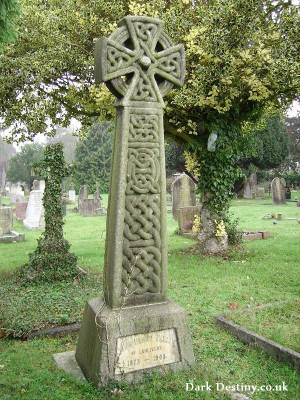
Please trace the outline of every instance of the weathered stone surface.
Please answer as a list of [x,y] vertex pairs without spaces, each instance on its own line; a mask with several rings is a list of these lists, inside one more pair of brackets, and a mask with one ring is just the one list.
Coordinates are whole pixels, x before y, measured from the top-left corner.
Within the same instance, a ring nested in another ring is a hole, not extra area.
[[257,187],[256,190],[256,198],[260,199],[264,199],[265,197],[265,191],[264,187]]
[[106,305],[101,298],[97,298],[87,302],[76,351],[76,359],[84,373],[85,377],[93,382],[95,386],[99,387],[110,379],[120,380],[124,379],[123,371],[128,382],[143,380],[143,372],[148,369],[157,370],[169,368],[173,370],[194,365],[194,359],[191,339],[185,312],[181,307],[171,301],[159,304],[136,307],[127,307],[113,310]]
[[10,190],[10,203],[13,204],[17,203],[18,202],[24,202],[24,192],[22,187],[20,183],[16,183],[18,184],[12,184]]
[[179,208],[178,213],[178,220],[179,232],[180,234],[192,232],[192,229],[195,217],[197,214],[200,218],[202,207],[203,206],[188,206],[190,207],[185,207]]
[[[184,310],[167,299],[166,192],[163,129],[163,98],[174,85],[182,85],[184,76],[184,50],[182,45],[174,46],[162,29],[162,22],[155,18],[131,16],[122,19],[117,30],[108,38],[102,38],[96,44],[96,80],[105,81],[114,94],[118,94],[116,128],[114,139],[107,225],[104,267],[104,299],[94,299],[87,302],[76,352],[76,358],[86,377],[98,387],[111,379],[124,379],[130,381],[143,379],[143,371],[169,368],[175,369],[194,364],[194,359],[190,335]],[[159,85],[153,75],[161,77]],[[129,73],[128,80],[119,79]]]
[[271,187],[273,202],[275,204],[282,204],[286,203],[286,184],[284,179],[276,177],[272,180]]
[[78,380],[83,382],[87,381],[86,380],[75,358],[75,351],[68,351],[70,352],[58,353],[53,355],[53,358],[58,367],[66,372],[67,372]]
[[216,229],[214,221],[211,219],[209,211],[204,207],[201,212],[201,230],[198,236],[197,235],[199,245],[204,251],[208,253],[215,254],[227,250],[228,246],[228,236],[226,231],[222,237],[216,237]]
[[100,197],[98,192],[95,193],[93,199],[88,199],[88,189],[86,185],[85,185],[80,188],[78,198],[78,209],[80,214],[84,216],[93,216],[106,215],[106,209],[102,206],[101,201],[101,197]]
[[2,206],[4,207],[0,207],[0,228],[2,232],[2,235],[7,234],[8,234],[12,231],[13,227],[13,212],[11,207],[10,207]]
[[257,178],[255,173],[251,173],[249,177],[247,179],[244,185],[243,192],[243,198],[250,199],[251,199],[256,196],[256,190]]
[[26,215],[26,211],[28,203],[26,202],[17,202],[16,205],[16,219],[19,221],[23,221],[25,219]]
[[[45,225],[44,218],[44,209],[42,200],[43,198],[43,191],[35,189],[30,192],[28,204],[27,206],[25,219],[23,221],[24,226],[28,229],[43,229]],[[39,181],[35,181],[38,183],[32,187],[37,187]]]
[[[184,75],[184,46],[173,46],[170,40],[162,30],[162,22],[156,18],[129,16],[120,21],[118,29],[108,38],[102,38],[96,44],[96,80],[105,81],[114,94],[118,93],[116,131],[114,138],[104,265],[104,299],[94,299],[87,302],[76,351],[76,359],[86,377],[99,387],[110,379],[133,381],[143,379],[144,371],[181,368],[195,364],[185,311],[167,298],[166,192],[163,131],[163,96],[167,94],[174,84],[182,84]],[[119,78],[132,73],[132,77],[125,81]],[[162,77],[159,86],[153,75]],[[127,48],[129,42],[133,43],[133,48]],[[156,51],[157,45],[162,50]]]
[[173,217],[176,221],[178,218],[178,212],[179,208],[191,206],[196,206],[196,198],[195,193],[196,185],[190,177],[184,173],[177,178],[175,180],[172,184],[172,209]]

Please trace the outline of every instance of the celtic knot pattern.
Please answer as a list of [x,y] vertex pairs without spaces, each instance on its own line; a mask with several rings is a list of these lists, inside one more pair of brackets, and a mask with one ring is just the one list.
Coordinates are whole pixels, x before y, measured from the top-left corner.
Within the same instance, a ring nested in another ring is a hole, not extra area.
[[123,245],[123,270],[122,275],[123,289],[123,297],[127,293],[137,295],[141,295],[147,293],[160,293],[161,252],[160,245],[161,240],[160,235],[160,200],[158,195],[141,195],[139,196],[127,196],[125,204],[125,223]]
[[123,292],[129,291],[135,295],[140,295],[148,293],[159,293],[160,289],[161,258],[160,215],[160,177],[160,164],[159,133],[158,114],[139,114],[131,113],[129,119],[128,159],[127,170],[127,179],[125,205],[125,221],[123,237],[123,270],[122,274]]
[[130,114],[129,135],[129,142],[158,142],[159,138],[158,137],[158,116],[154,114],[152,115]]
[[108,69],[110,73],[114,72],[122,68],[126,68],[131,63],[131,59],[130,55],[126,54],[126,52],[119,49],[111,44],[107,46],[107,51]]
[[128,194],[141,193],[139,194],[152,193],[159,193],[159,176],[160,172],[159,157],[159,149],[154,149],[140,148],[138,149],[129,149],[128,160],[128,168],[126,193]]

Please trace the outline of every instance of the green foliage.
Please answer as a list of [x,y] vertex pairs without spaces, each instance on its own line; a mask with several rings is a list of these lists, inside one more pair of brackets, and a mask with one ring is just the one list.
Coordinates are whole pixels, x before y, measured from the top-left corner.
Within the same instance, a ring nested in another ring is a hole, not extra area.
[[285,160],[289,153],[289,136],[284,124],[281,120],[279,115],[267,118],[266,125],[262,130],[251,133],[246,136],[243,147],[244,148],[240,157],[239,165],[246,171],[252,165],[262,170],[264,170],[279,167]]
[[3,328],[6,336],[13,337],[24,338],[32,332],[36,330],[48,328],[53,326],[69,324],[82,321],[82,309],[87,297],[98,296],[101,285],[101,281],[97,275],[93,274],[82,277],[73,281],[67,282],[63,281],[53,282],[49,286],[48,282],[42,282],[27,285],[26,290],[24,290],[24,286],[20,284],[14,275],[4,280],[2,287],[2,311],[0,319],[0,332]]
[[90,129],[86,137],[77,144],[75,151],[75,163],[73,177],[77,190],[78,190],[81,185],[88,185],[90,193],[96,191],[96,184],[98,184],[100,193],[108,193],[109,189],[110,171],[112,148],[112,123],[95,123]]
[[177,172],[183,172],[185,169],[184,149],[182,145],[180,145],[175,142],[167,142],[165,145],[165,157],[166,175],[169,176]]
[[285,121],[285,125],[290,139],[289,142],[289,158],[286,167],[290,167],[295,170],[296,164],[298,161],[299,163],[300,143],[300,116],[298,115],[297,117],[287,118]]
[[243,240],[243,234],[241,230],[239,229],[238,225],[239,221],[238,219],[234,217],[234,215],[230,213],[226,213],[223,217],[223,221],[225,226],[225,230],[228,236],[228,241],[230,245],[236,246],[241,244]]
[[16,20],[20,13],[20,8],[18,0],[1,0],[0,7],[0,54],[3,49],[3,44],[8,43],[15,39],[17,35],[17,31]]
[[205,2],[155,0],[146,4],[141,0],[104,0],[89,2],[65,0],[63,12],[58,1],[22,0],[23,15],[21,21],[20,34],[14,45],[8,46],[0,57],[1,74],[0,81],[0,111],[5,120],[5,126],[12,126],[11,140],[24,140],[46,131],[48,120],[52,126],[59,125],[68,126],[71,117],[77,117],[86,125],[91,125],[91,117],[101,114],[106,120],[111,119],[114,99],[103,86],[95,86],[93,72],[93,40],[108,35],[116,28],[116,22],[126,15],[148,15],[158,17],[164,21],[166,30],[175,43],[185,43],[187,72],[183,89],[171,92],[166,100],[165,121],[166,133],[184,141],[198,141],[197,135],[206,137],[220,117],[230,123],[256,119],[267,110],[277,110],[287,106],[296,98],[299,90],[299,15],[296,7],[284,1],[260,0],[217,0]]
[[45,231],[38,240],[38,245],[36,250],[30,254],[30,258],[29,263],[23,266],[20,271],[20,279],[25,282],[38,281],[47,281],[51,282],[59,280],[67,280],[74,277],[79,274],[76,266],[77,258],[74,254],[70,252],[70,244],[63,238],[63,224],[62,199],[62,181],[69,173],[69,168],[65,165],[63,153],[63,147],[62,143],[56,143],[45,146],[44,158],[36,167],[40,174],[45,180],[45,189],[43,199],[45,226]]
[[31,172],[32,170],[33,164],[41,160],[43,156],[44,150],[43,146],[37,143],[33,143],[31,144],[26,144],[22,147],[21,151],[12,157],[9,161],[7,173],[7,180],[14,183],[19,182],[25,182],[28,186],[28,188],[31,188],[34,177]]

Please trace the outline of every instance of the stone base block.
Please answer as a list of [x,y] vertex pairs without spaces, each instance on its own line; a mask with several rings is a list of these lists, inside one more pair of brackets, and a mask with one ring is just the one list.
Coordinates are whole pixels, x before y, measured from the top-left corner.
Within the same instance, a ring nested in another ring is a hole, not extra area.
[[2,235],[0,233],[0,242],[6,243],[17,242],[21,242],[25,240],[25,235],[24,233],[20,233],[13,231],[10,232],[10,233]]
[[75,356],[78,363],[86,378],[91,381],[98,388],[106,384],[109,379],[117,380],[138,381],[143,380],[144,372],[155,371],[161,371],[167,369],[175,370],[191,366],[195,363],[189,329],[185,310],[170,300],[164,303],[114,309],[108,308],[100,297],[87,301]]

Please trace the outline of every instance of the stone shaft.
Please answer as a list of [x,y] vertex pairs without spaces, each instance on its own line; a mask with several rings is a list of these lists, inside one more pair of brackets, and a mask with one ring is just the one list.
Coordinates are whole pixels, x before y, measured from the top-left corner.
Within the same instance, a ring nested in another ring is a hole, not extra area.
[[104,291],[106,303],[113,308],[129,305],[136,305],[166,301],[167,297],[167,255],[166,232],[166,200],[163,131],[163,111],[161,107],[153,108],[143,108],[118,106],[117,113],[116,131],[114,142],[107,227],[105,261],[104,274],[105,272]]

